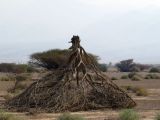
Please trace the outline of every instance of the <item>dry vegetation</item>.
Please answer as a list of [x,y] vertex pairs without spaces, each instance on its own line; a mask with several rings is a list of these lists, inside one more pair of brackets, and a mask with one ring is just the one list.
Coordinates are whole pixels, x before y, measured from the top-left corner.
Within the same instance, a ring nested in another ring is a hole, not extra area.
[[[99,64],[96,59],[94,59],[94,62],[86,59],[89,55],[84,51],[79,53],[79,50],[75,52],[74,46],[70,47],[73,49],[70,60],[68,64],[64,63],[62,66],[61,62],[67,58],[59,51],[55,54],[59,57],[56,59],[51,55],[47,61],[44,53],[40,54],[33,54],[31,58],[37,58],[37,55],[40,55],[43,62],[37,63],[37,61],[31,61],[42,66],[47,62],[46,68],[49,70],[53,70],[52,72],[48,71],[45,74],[41,79],[33,77],[35,73],[33,72],[33,68],[29,68],[28,65],[4,64],[0,64],[0,70],[9,72],[11,73],[2,73],[0,76],[0,108],[5,109],[7,108],[8,112],[0,111],[0,120],[22,120],[19,118],[24,118],[27,120],[160,120],[160,76],[159,69],[155,68],[151,68],[148,72],[138,72],[149,66],[133,63],[133,60],[121,61],[117,66],[123,71],[128,71],[126,72],[108,72],[103,73],[97,69],[94,65],[99,65],[99,69],[103,71],[107,70],[105,64]],[[68,111],[79,111],[77,112],[60,114],[58,113],[45,113],[48,112],[62,112]],[[137,106],[132,109],[110,109],[113,108],[122,108],[131,107],[135,106],[136,101]],[[53,51],[48,51],[47,54],[52,55]],[[80,75],[76,75],[77,71],[81,71]],[[42,73],[38,73],[38,77],[41,76]],[[4,66],[7,66],[7,69],[4,69]],[[65,69],[63,68],[68,68],[71,70]],[[121,88],[117,87],[121,85]],[[79,112],[81,111],[87,111],[85,112]],[[54,66],[49,66],[52,64]],[[92,58],[95,58],[93,55]],[[66,51],[68,55],[68,51]]]

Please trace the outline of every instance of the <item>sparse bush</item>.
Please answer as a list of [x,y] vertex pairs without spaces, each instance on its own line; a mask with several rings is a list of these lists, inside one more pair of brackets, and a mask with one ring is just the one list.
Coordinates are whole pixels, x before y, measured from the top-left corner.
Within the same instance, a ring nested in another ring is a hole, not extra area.
[[24,81],[28,79],[29,79],[30,75],[28,74],[18,74],[20,75],[16,75],[16,77],[15,77],[17,81]]
[[147,89],[139,87],[129,86],[121,86],[122,89],[135,93],[137,96],[148,96],[148,92]]
[[9,81],[11,80],[7,77],[2,77],[1,76],[0,81]]
[[152,73],[159,73],[160,71],[158,68],[152,67],[154,68],[151,68],[149,72]]
[[106,72],[107,70],[107,64],[98,64],[98,68],[103,72]]
[[140,88],[135,88],[135,92],[137,96],[148,96],[148,91],[144,88],[142,88],[138,87]]
[[114,77],[112,77],[111,80],[118,80],[118,78]]
[[4,72],[13,73],[21,73],[30,72],[31,71],[31,67],[30,67],[26,64],[22,64],[8,63],[1,63],[0,66],[0,72]]
[[129,78],[134,81],[138,81],[142,80],[142,77],[136,73],[134,72],[132,72],[128,74],[128,78]]
[[132,72],[128,74],[128,78],[130,78],[130,79],[136,75],[136,73],[134,72]]
[[121,120],[139,120],[139,116],[134,110],[130,109],[125,109],[127,110],[124,110],[120,113],[119,118]]
[[15,77],[11,75],[6,75],[8,76],[0,77],[0,81],[15,81]]
[[145,79],[160,79],[160,76],[159,76],[155,74],[147,74],[145,77]]
[[131,80],[134,81],[141,81],[142,79],[140,76],[136,75],[132,77]]
[[121,86],[121,88],[128,91],[132,91],[133,89],[133,87],[131,86]]
[[58,120],[86,120],[82,117],[77,115],[72,115],[68,113],[66,113],[62,115],[60,116],[59,116]]
[[128,79],[128,75],[124,75],[120,77],[122,78],[120,79]]
[[157,113],[155,119],[156,120],[160,120],[160,113]]

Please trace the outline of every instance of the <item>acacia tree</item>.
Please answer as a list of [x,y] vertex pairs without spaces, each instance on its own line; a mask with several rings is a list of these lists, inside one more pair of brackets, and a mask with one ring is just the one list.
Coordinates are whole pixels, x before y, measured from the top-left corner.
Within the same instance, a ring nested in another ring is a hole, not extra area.
[[[69,58],[69,55],[71,50],[63,49],[65,50],[57,49],[53,49],[51,50],[50,50],[42,52],[35,53],[30,56],[31,60],[30,63],[38,66],[43,67],[49,70],[57,69],[61,67],[65,67],[67,66],[67,62]],[[90,53],[89,54],[89,55],[93,60],[96,65],[100,64],[98,63],[99,57]]]

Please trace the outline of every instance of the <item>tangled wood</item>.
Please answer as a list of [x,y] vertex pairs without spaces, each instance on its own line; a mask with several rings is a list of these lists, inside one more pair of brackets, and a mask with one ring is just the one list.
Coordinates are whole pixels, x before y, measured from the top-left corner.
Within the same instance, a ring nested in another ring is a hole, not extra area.
[[61,68],[57,70],[50,73],[40,80],[35,82],[22,93],[11,100],[7,102],[8,108],[13,109],[24,111],[29,111],[30,109],[34,109],[37,111],[58,112],[71,111],[75,111],[92,110],[104,108],[130,108],[136,106],[136,104],[129,95],[115,84],[105,75],[101,73],[101,72],[94,63],[91,58],[80,44],[80,40],[78,36],[74,36],[71,40],[72,46],[70,47],[71,51],[67,66],[65,68]]

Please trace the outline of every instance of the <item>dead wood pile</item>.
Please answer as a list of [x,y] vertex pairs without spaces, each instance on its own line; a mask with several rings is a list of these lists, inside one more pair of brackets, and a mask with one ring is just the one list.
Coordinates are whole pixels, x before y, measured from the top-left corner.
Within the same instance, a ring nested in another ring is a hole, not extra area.
[[30,86],[22,93],[11,100],[7,102],[7,108],[14,109],[24,111],[29,111],[30,109],[34,109],[37,111],[58,112],[71,111],[75,111],[94,110],[104,108],[130,108],[136,106],[136,104],[129,95],[115,84],[105,75],[101,73],[93,62],[91,58],[80,45],[80,41],[78,36],[73,36],[72,41],[72,46],[70,47],[71,51],[70,58],[69,58],[67,66],[64,68],[59,69],[50,73],[40,80],[35,82]]

